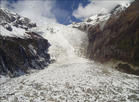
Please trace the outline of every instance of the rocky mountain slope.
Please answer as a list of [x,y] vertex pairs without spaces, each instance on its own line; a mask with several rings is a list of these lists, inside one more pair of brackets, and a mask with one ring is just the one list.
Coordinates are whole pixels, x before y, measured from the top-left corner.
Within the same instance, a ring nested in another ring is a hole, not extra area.
[[50,61],[49,62],[50,57],[48,53],[48,48],[50,45],[48,42],[48,41],[38,34],[34,32],[28,31],[32,28],[36,27],[36,24],[31,22],[28,18],[22,17],[15,13],[10,12],[4,9],[0,9],[0,74],[7,75],[7,74],[12,77],[13,76],[21,75],[22,74],[27,73],[30,68],[39,69],[44,68],[44,66],[47,66]]
[[[127,9],[123,8],[123,10],[121,10],[121,6],[118,6],[112,10],[112,12],[108,14],[100,14],[93,16],[86,20],[87,21],[82,23],[76,24],[74,24],[73,27],[75,27],[87,32],[88,33],[89,43],[88,47],[87,56],[91,59],[93,59],[102,62],[106,62],[111,60],[112,59],[120,60],[131,64],[137,66],[139,66],[139,22],[139,1],[137,0],[131,4]],[[130,73],[134,73],[139,74],[139,70],[134,71],[132,72],[131,70],[127,72]],[[124,70],[128,70],[128,67],[127,69]]]

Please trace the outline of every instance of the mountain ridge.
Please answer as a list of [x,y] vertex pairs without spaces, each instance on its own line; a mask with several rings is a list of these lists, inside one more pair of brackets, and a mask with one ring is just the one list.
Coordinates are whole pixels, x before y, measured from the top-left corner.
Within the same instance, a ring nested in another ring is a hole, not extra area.
[[0,51],[0,74],[4,75],[8,75],[11,77],[19,76],[29,72],[30,69],[41,69],[48,65],[50,62],[50,57],[48,53],[48,49],[50,45],[47,39],[45,39],[40,35],[34,32],[30,31],[30,29],[36,27],[36,24],[31,22],[30,19],[23,17],[15,13],[9,12],[9,11],[4,9],[0,9]]
[[[139,35],[138,31],[139,21],[139,11],[138,13],[139,7],[139,2],[136,0],[126,9],[117,13],[117,12],[110,15],[111,14],[107,14],[103,15],[97,16],[92,19],[93,21],[82,23],[77,24],[73,25],[73,27],[77,25],[78,25],[76,28],[80,29],[88,33],[89,42],[87,55],[88,57],[88,58],[101,62],[107,62],[114,59],[115,60],[121,60],[121,61],[129,63],[135,66],[139,66],[139,57],[138,52],[139,46],[138,48],[139,42]],[[139,69],[130,73],[135,73],[137,74],[139,73]],[[102,16],[102,20],[99,18]],[[131,67],[132,71],[134,68],[132,69]],[[129,74],[130,72],[130,71],[128,72]]]

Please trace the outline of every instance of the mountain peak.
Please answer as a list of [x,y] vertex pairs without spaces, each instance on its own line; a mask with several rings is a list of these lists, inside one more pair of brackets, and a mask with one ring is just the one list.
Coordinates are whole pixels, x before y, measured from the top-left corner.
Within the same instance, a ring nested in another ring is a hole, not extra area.
[[0,35],[4,36],[17,37],[21,37],[19,38],[24,37],[28,37],[24,35],[26,35],[25,32],[26,31],[31,28],[36,27],[36,23],[32,23],[31,20],[25,17],[23,17],[19,15],[18,14],[2,8],[0,8],[0,24],[1,30]]

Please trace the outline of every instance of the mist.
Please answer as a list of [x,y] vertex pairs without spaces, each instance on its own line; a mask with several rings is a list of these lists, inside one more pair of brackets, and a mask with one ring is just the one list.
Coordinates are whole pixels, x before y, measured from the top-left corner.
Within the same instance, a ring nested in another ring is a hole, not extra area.
[[36,22],[44,22],[44,21],[48,22],[52,22],[57,23],[55,15],[51,12],[52,8],[53,10],[55,6],[55,0],[20,0],[16,2],[13,2],[11,3],[6,0],[2,0],[1,3],[2,8],[5,8],[17,13],[25,17],[27,17],[31,19]]
[[73,11],[73,16],[75,16],[77,18],[82,19],[82,20],[94,15],[101,13],[103,14],[108,13],[116,6],[118,5],[116,4],[127,6],[129,6],[129,3],[135,0],[110,0],[112,1],[108,0],[90,0],[90,3],[84,7],[82,7],[84,6],[80,4],[78,8],[77,9]]

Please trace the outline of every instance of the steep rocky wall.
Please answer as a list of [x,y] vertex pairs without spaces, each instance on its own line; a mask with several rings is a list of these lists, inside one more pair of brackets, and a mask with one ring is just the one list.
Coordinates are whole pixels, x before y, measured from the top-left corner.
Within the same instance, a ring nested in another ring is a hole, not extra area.
[[32,68],[36,69],[40,69],[43,68],[48,65],[50,61],[50,57],[48,53],[48,47],[50,46],[47,40],[43,38],[35,33],[31,32],[28,32],[29,35],[31,35],[31,38],[24,39],[11,37],[4,37],[0,36],[0,74],[4,74],[5,75],[7,74],[11,76],[17,76],[22,74],[27,73],[28,69]]
[[5,9],[0,8],[0,74],[7,75],[12,76],[10,77],[17,76],[18,76],[28,72],[32,68],[37,69],[41,69],[48,65],[50,62],[50,57],[48,53],[48,49],[50,45],[47,40],[42,37],[38,34],[29,30],[32,28],[37,27],[36,23],[34,23],[29,19],[25,17],[23,17],[17,14],[12,12]]
[[89,43],[88,50],[88,54],[87,56],[91,59],[92,59],[103,62],[109,61],[111,59],[115,59],[120,60],[131,63],[131,64],[139,66],[139,1],[137,0],[131,4],[131,6],[124,11],[121,12],[116,15],[112,15],[108,21],[105,24],[103,28],[103,30],[101,26],[103,22],[91,27],[89,25],[88,33]]

